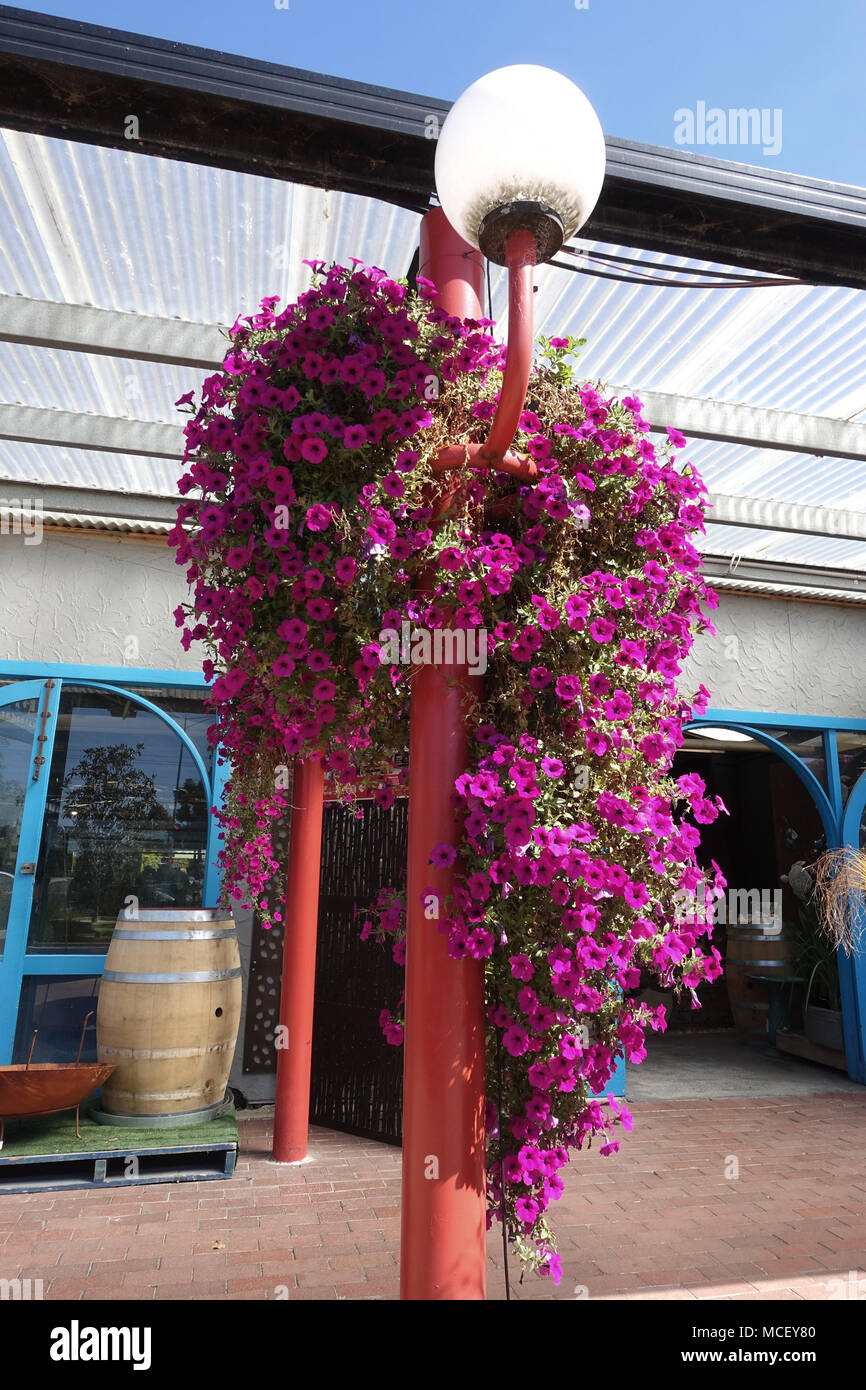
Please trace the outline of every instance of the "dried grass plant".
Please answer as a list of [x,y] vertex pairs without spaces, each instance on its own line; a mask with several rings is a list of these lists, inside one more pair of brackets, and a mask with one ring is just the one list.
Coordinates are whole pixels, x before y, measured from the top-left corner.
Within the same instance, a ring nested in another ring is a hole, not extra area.
[[862,934],[864,897],[866,893],[866,854],[848,845],[824,853],[811,867],[815,880],[813,903],[821,929],[833,944],[848,956],[857,948]]

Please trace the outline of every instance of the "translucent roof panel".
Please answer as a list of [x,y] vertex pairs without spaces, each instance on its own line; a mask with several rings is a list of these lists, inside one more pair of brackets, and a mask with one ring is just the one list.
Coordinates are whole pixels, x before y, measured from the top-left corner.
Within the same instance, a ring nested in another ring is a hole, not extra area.
[[174,403],[205,375],[201,369],[10,343],[0,342],[0,398],[3,402],[92,414],[157,421],[182,425],[185,420]]
[[[418,215],[372,199],[203,166],[10,131],[0,131],[0,294],[222,327],[255,310],[264,294],[294,298],[309,280],[304,258],[345,261],[354,256],[405,276],[418,243]],[[866,292],[766,281],[767,277],[734,267],[579,240],[537,271],[536,320],[539,334],[586,337],[579,364],[585,377],[632,390],[866,422],[863,346],[866,341]],[[202,381],[203,368],[158,364],[59,349],[0,343],[0,404],[177,426],[183,423],[173,401]],[[855,459],[824,459],[788,451],[698,440],[688,451],[713,491],[725,494],[866,510],[866,463]],[[0,440],[0,479],[51,481],[129,491],[172,494],[179,467],[173,460]],[[722,554],[755,553],[809,563],[863,568],[863,544],[713,525],[707,546]],[[491,314],[505,329],[506,273],[491,267]]]
[[[181,471],[180,464],[172,461],[75,448],[0,440],[0,496],[8,495],[13,483],[20,494],[28,482],[107,490],[123,493],[140,493],[166,497],[175,495],[177,480]],[[98,499],[94,504],[94,510],[99,511]]]
[[295,296],[309,279],[304,258],[339,259],[354,255],[402,275],[407,273],[418,237],[419,216],[403,209],[353,195],[287,184],[248,174],[4,130],[0,132],[0,292],[209,324],[230,325],[238,315],[254,311],[264,295]]
[[851,510],[866,510],[866,461],[832,458],[816,458],[811,455],[790,453],[782,449],[758,448],[709,440],[691,440],[681,456],[694,463],[710,490],[728,495],[787,501],[817,506],[842,507]]
[[[863,351],[866,340],[866,293],[858,290],[789,284],[765,285],[762,277],[732,267],[577,241],[586,256],[571,258],[575,267],[628,273],[627,267],[591,258],[594,251],[640,261],[639,274],[669,280],[663,287],[649,282],[630,284],[551,266],[539,269],[536,309],[540,330],[552,334],[572,333],[588,340],[580,358],[588,377],[679,395],[847,419],[866,411]],[[749,288],[699,287],[707,282],[702,273],[726,270],[733,276],[753,280]],[[504,271],[496,270],[493,291],[494,315],[504,319],[508,288]]]
[[707,526],[706,536],[700,539],[699,549],[706,554],[732,558],[731,574],[736,574],[736,562],[742,560],[774,561],[791,566],[812,566],[851,572],[866,572],[866,542],[797,534],[792,532],[767,531],[751,528],[711,525]]

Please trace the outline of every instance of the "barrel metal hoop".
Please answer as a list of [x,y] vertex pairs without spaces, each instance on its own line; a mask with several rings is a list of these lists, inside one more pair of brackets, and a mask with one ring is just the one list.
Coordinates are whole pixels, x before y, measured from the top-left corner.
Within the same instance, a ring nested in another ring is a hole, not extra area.
[[171,1091],[143,1091],[123,1090],[112,1086],[111,1091],[112,1104],[116,1104],[121,1101],[134,1101],[138,1099],[149,1102],[170,1102],[199,1100],[201,1092],[194,1088],[187,1088]]
[[139,1060],[147,1062],[159,1060],[171,1060],[182,1058],[203,1057],[228,1050],[233,1044],[227,1041],[218,1044],[193,1048],[161,1049],[163,1050],[113,1047],[100,1043],[98,1049],[100,1060],[118,1059],[127,1060]]
[[781,932],[767,931],[749,932],[736,932],[728,928],[726,937],[733,942],[753,941],[767,942],[773,940],[790,944],[791,938]]
[[173,1113],[155,1112],[147,1112],[136,1114],[118,1111],[106,1111],[97,1107],[90,1112],[90,1117],[102,1125],[121,1126],[128,1128],[169,1128],[182,1127],[212,1119],[232,1109],[232,1095],[229,1089],[222,1100],[200,1109]]
[[152,941],[208,940],[234,938],[236,934],[234,927],[227,929],[211,929],[176,931],[139,931],[116,927],[113,934],[114,939]]
[[195,909],[123,909],[118,915],[118,922],[133,921],[182,922],[207,922],[231,920],[231,913],[219,908]]
[[180,983],[206,983],[240,978],[242,973],[241,968],[237,967],[230,970],[168,973],[149,973],[105,971],[102,978],[107,982],[116,983],[147,984]]
[[728,956],[725,963],[740,966],[759,967],[779,967],[781,966],[790,967],[790,961],[778,958],[766,959],[757,959],[733,957]]

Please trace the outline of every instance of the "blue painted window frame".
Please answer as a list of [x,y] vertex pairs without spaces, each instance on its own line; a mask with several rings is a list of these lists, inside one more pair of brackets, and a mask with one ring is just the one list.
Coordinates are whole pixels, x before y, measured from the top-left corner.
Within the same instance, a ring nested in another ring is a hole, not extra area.
[[[85,684],[104,691],[120,691],[142,707],[152,711],[175,731],[190,753],[205,785],[209,807],[220,804],[229,773],[227,761],[221,758],[221,749],[215,749],[210,776],[193,742],[169,714],[140,693],[141,688],[207,691],[208,684],[200,672],[124,666],[116,667],[0,659],[0,678],[22,683],[35,682],[41,694],[41,682],[52,679],[71,684]],[[106,956],[98,953],[28,955],[23,940],[15,952],[6,954],[0,992],[0,1066],[11,1060],[21,987],[26,976],[94,976],[103,974]],[[217,905],[221,890],[221,876],[218,861],[220,829],[212,814],[209,819],[206,847],[206,867],[203,900],[207,905]],[[30,800],[34,816],[38,813],[40,830],[43,822],[48,779],[46,775],[40,804]],[[52,691],[52,713],[56,715],[62,684]]]

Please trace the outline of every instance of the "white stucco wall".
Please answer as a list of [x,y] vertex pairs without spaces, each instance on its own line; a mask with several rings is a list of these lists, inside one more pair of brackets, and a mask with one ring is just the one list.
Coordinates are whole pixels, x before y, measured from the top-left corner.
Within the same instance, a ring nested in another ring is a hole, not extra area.
[[139,543],[110,536],[90,536],[44,532],[40,544],[26,545],[20,536],[0,536],[0,657],[78,664],[200,671],[200,653],[184,653],[171,613],[187,594],[183,569],[175,564],[174,552],[163,544]]
[[712,618],[719,635],[698,638],[684,666],[682,688],[691,691],[701,682],[710,690],[714,708],[853,718],[866,718],[866,607],[792,601],[724,593]]

